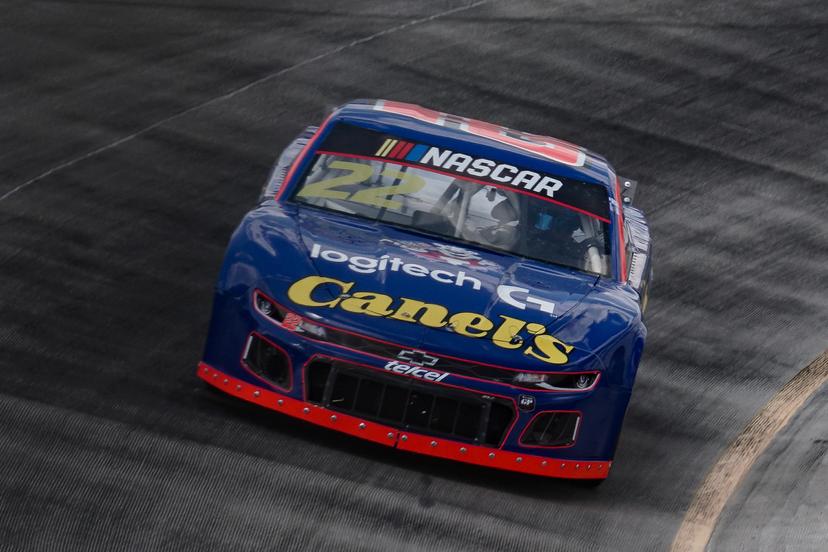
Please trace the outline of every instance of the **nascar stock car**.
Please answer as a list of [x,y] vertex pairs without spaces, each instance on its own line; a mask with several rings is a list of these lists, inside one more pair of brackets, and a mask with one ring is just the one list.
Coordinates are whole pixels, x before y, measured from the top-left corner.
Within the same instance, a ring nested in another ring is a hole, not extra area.
[[630,205],[635,182],[618,177],[604,158],[569,143],[398,102],[363,99],[337,108],[318,128],[310,127],[281,154],[257,206],[246,215],[230,241],[216,289],[211,324],[198,376],[226,393],[291,416],[390,447],[458,461],[549,477],[602,480],[608,475],[647,333],[642,319],[651,272],[650,237],[642,212]]

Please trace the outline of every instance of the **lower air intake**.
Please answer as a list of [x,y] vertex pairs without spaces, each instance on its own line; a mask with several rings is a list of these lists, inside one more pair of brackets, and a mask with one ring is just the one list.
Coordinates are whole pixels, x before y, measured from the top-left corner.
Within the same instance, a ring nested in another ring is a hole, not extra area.
[[580,414],[571,412],[545,412],[536,416],[529,427],[521,437],[520,442],[525,445],[555,447],[566,446],[574,443],[580,419]]
[[332,409],[375,421],[392,427],[479,444],[499,446],[514,419],[513,405],[506,399],[494,398],[471,392],[422,383],[408,378],[388,375],[341,361],[331,360],[319,361],[308,364],[306,375],[308,400]]
[[256,334],[251,334],[248,345],[243,359],[246,365],[256,374],[279,388],[286,389],[290,388],[290,367],[288,359],[284,352]]

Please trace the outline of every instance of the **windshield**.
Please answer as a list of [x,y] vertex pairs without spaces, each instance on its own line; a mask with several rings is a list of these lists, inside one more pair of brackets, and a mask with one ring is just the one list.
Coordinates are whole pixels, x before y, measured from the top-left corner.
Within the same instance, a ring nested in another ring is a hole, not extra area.
[[[372,151],[376,156],[356,154],[345,151],[328,151],[329,144],[323,144],[293,197],[294,201],[325,209],[408,228],[422,232],[601,275],[610,275],[610,243],[608,219],[589,211],[521,189],[517,189],[432,169],[413,166],[410,152],[425,147],[379,135],[379,146]],[[548,177],[546,188],[554,193],[564,185],[586,187],[590,195],[588,205],[594,208],[596,198],[607,202],[606,191],[598,185]],[[393,142],[406,144],[398,148]],[[427,154],[421,158],[428,164]],[[574,196],[570,188],[567,198]],[[490,173],[497,172],[498,164]]]

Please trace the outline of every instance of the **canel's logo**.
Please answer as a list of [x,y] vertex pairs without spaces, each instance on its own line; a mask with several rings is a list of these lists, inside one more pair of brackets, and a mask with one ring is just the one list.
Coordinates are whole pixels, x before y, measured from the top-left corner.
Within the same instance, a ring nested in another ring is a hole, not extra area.
[[[566,364],[574,347],[547,333],[546,325],[501,315],[492,320],[483,314],[469,311],[451,312],[443,304],[426,302],[409,297],[396,298],[377,291],[365,290],[353,290],[357,282],[319,276],[307,276],[292,283],[287,291],[288,298],[295,304],[306,307],[336,309],[369,317],[405,322],[433,328],[450,327],[454,333],[470,338],[489,340],[494,346],[505,349],[522,349],[523,354],[548,364]],[[525,331],[529,338],[520,334]]]

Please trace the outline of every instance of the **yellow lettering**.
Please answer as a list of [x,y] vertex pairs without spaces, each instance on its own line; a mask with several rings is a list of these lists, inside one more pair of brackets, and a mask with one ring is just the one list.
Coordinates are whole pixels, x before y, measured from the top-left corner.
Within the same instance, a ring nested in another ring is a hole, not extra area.
[[546,329],[544,325],[536,323],[527,323],[526,330],[533,335],[538,335],[544,333]]
[[468,312],[462,312],[452,315],[449,321],[454,331],[459,334],[470,337],[477,338],[484,337],[494,326],[493,322],[487,318],[479,314]]
[[[520,348],[523,344],[523,339],[518,335],[526,324],[526,322],[503,315],[499,315],[503,321],[491,338],[494,344],[502,348],[511,349]],[[518,337],[513,341],[514,337]]]
[[[371,292],[355,292],[350,296],[345,296],[355,284],[322,276],[308,276],[293,283],[287,291],[288,298],[296,304],[309,307],[338,307],[348,312],[415,323],[434,328],[442,328],[449,322],[456,333],[470,338],[483,338],[489,336],[495,325],[493,321],[481,314],[470,312],[461,312],[450,315],[447,308],[441,305],[408,298],[400,298],[400,307],[392,308],[395,298],[384,294]],[[525,340],[520,334],[523,330],[534,336],[532,344],[524,349],[524,354],[546,363],[558,365],[567,363],[569,353],[575,348],[546,333],[543,324],[532,323],[500,314],[501,322],[490,338],[496,346],[506,349],[519,349],[525,346]],[[321,286],[334,286],[330,291],[332,299],[322,300],[313,296]]]
[[524,353],[547,363],[558,365],[568,363],[568,355],[575,346],[566,344],[558,339],[545,333],[534,338],[533,346],[528,347]]
[[327,301],[318,301],[312,298],[313,292],[320,286],[327,284],[331,284],[337,286],[341,289],[340,294],[348,292],[354,284],[353,282],[345,282],[331,278],[316,276],[308,276],[292,284],[287,292],[289,299],[295,303],[300,305],[312,307],[326,307],[335,308],[341,299],[340,297]]
[[392,303],[393,299],[386,295],[368,292],[354,292],[351,297],[344,299],[339,305],[341,309],[352,313],[365,314],[371,316],[386,316],[392,313],[392,310],[388,308]]
[[402,304],[390,317],[392,319],[401,320],[409,322],[418,322],[423,325],[430,327],[437,328],[443,327],[446,323],[446,318],[448,315],[448,310],[444,307],[437,304],[433,304],[407,298],[401,298]]

